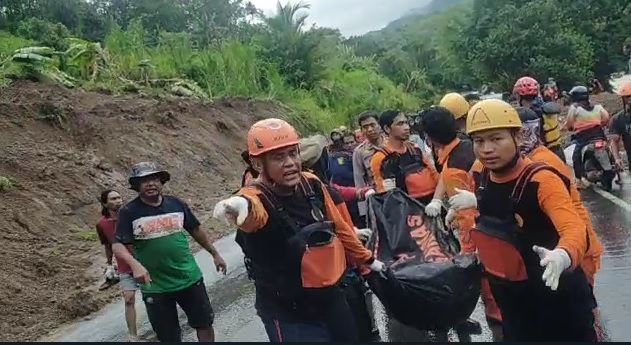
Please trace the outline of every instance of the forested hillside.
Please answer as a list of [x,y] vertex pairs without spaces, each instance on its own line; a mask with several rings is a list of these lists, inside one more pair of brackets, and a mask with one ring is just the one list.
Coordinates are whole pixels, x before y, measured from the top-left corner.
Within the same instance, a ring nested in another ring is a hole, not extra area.
[[[411,80],[421,80],[432,85],[434,89],[456,89],[466,83],[479,86],[484,83],[491,85],[497,90],[507,90],[518,77],[528,73],[543,82],[549,77],[555,77],[566,89],[577,83],[585,83],[592,75],[605,82],[611,73],[624,70],[628,56],[623,53],[623,45],[631,36],[631,2],[623,0],[531,0],[519,1],[497,0],[462,0],[444,1],[436,0],[420,13],[403,18],[382,30],[347,40],[359,56],[372,56],[379,65],[379,71],[399,84],[409,84]],[[411,92],[425,93],[425,83],[419,83],[419,87],[407,89]]]
[[[494,0],[434,0],[381,30],[359,37],[343,38],[336,29],[304,26],[309,6],[302,3],[279,4],[277,14],[266,18],[250,4],[242,0],[219,1],[191,0],[180,2],[161,0],[6,0],[0,14],[0,57],[4,60],[2,71],[6,78],[47,75],[67,85],[123,91],[136,91],[156,87],[200,98],[212,98],[225,95],[261,97],[280,101],[290,106],[294,120],[305,129],[327,129],[337,123],[348,122],[361,110],[394,107],[410,110],[429,104],[444,92],[468,83],[476,87],[487,83],[498,91],[508,89],[519,75],[529,74],[541,80],[554,76],[563,87],[583,83],[593,75],[605,81],[610,73],[622,70],[627,59],[621,50],[631,28],[631,3],[624,0],[532,0],[516,1]],[[15,51],[20,48],[36,46],[51,48],[47,49]]]
[[[99,216],[98,194],[107,187],[121,191],[127,200],[132,197],[126,179],[130,165],[141,160],[155,160],[174,174],[167,190],[185,199],[200,216],[208,216],[215,203],[236,188],[240,180],[240,154],[248,127],[259,119],[275,116],[287,118],[304,133],[329,130],[342,124],[353,124],[358,112],[391,108],[413,111],[433,103],[445,93],[469,84],[476,88],[486,83],[499,91],[509,90],[517,78],[528,73],[541,81],[554,76],[565,89],[594,75],[605,81],[610,74],[624,69],[627,58],[621,49],[631,34],[631,2],[627,0],[435,0],[380,30],[358,37],[343,37],[337,29],[305,25],[309,7],[301,3],[280,3],[274,15],[266,16],[244,0],[0,0],[0,140],[0,223],[0,261],[10,264],[0,272],[0,308],[4,311],[0,329],[5,341],[31,341],[66,322],[91,314],[120,294],[116,291],[98,292],[105,260],[93,227]],[[203,225],[217,237],[232,229],[208,220]],[[621,102],[614,96],[610,95],[608,109]]]
[[[343,44],[341,34],[336,29],[304,27],[308,6],[301,4],[280,5],[274,17],[263,17],[256,8],[240,0],[220,1],[193,0],[181,2],[162,0],[97,0],[88,2],[80,0],[10,0],[0,14],[0,61],[4,60],[2,72],[7,79],[25,76],[58,80],[68,86],[79,86],[89,89],[150,92],[157,87],[203,98],[214,98],[224,96],[248,96],[278,100],[292,108],[292,120],[303,129],[326,129],[347,121],[363,110],[393,107],[416,111],[421,101],[378,72],[374,60],[356,56],[353,50]],[[15,49],[32,47],[21,51]]]

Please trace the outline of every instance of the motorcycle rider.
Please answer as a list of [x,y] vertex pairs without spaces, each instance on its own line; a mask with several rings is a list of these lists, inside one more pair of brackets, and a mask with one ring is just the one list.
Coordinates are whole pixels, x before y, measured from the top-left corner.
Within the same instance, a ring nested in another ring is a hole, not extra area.
[[396,110],[387,110],[382,113],[379,121],[382,128],[388,136],[383,147],[374,154],[371,160],[371,168],[375,182],[376,191],[380,193],[397,187],[426,206],[432,199],[439,177],[438,173],[421,149],[416,145],[409,142],[410,131],[408,118],[403,112]]
[[522,77],[517,80],[513,88],[513,92],[518,98],[519,106],[529,108],[534,111],[540,118],[542,124],[540,136],[548,148],[556,154],[563,160],[565,160],[565,155],[561,143],[561,138],[560,125],[557,116],[550,114],[544,117],[543,109],[544,103],[540,96],[540,85],[534,78],[528,77]]
[[587,249],[587,233],[586,226],[574,209],[567,187],[569,183],[562,175],[548,165],[533,162],[520,154],[521,131],[522,124],[516,110],[509,104],[500,100],[490,99],[481,101],[472,107],[467,118],[467,132],[473,139],[475,155],[482,165],[482,169],[472,169],[476,192],[460,191],[449,199],[453,210],[477,208],[479,212],[475,227],[471,232],[471,238],[478,251],[478,256],[484,265],[494,297],[502,313],[504,341],[597,341],[593,310],[597,303],[580,264]]
[[573,179],[573,173],[570,167],[551,151],[544,146],[538,134],[540,133],[540,123],[536,114],[531,109],[520,107],[517,111],[522,122],[522,127],[521,132],[522,142],[520,146],[520,150],[523,155],[529,158],[534,162],[540,162],[548,164],[565,176],[570,183],[569,189],[574,208],[586,225],[589,237],[588,250],[585,254],[581,265],[591,286],[594,287],[595,276],[600,268],[601,262],[601,256],[604,250],[597,235],[592,226],[588,211],[583,204],[578,190]]
[[623,110],[614,116],[611,121],[609,129],[609,138],[611,143],[613,155],[615,159],[616,165],[620,168],[624,167],[620,155],[620,150],[624,148],[627,155],[628,162],[631,162],[631,81],[630,81],[620,86],[616,92],[621,97],[623,104]]
[[339,283],[346,272],[346,253],[358,264],[367,264],[373,272],[385,270],[385,265],[373,257],[371,252],[362,246],[353,229],[343,220],[328,191],[320,180],[313,174],[302,172],[299,148],[299,136],[293,127],[283,120],[271,118],[256,122],[248,131],[247,144],[253,164],[260,174],[258,183],[241,189],[233,196],[219,202],[215,207],[213,216],[236,225],[245,233],[243,250],[251,260],[251,274],[254,278],[256,298],[255,306],[271,342],[357,341],[357,333],[354,319]]
[[572,103],[569,109],[565,125],[565,129],[574,131],[574,137],[577,143],[572,157],[575,176],[577,180],[577,186],[580,188],[584,186],[582,181],[584,164],[582,154],[582,148],[592,140],[599,138],[606,138],[603,127],[608,125],[609,121],[609,113],[599,104],[593,104],[590,102],[588,89],[584,86],[575,86],[570,91],[570,96]]

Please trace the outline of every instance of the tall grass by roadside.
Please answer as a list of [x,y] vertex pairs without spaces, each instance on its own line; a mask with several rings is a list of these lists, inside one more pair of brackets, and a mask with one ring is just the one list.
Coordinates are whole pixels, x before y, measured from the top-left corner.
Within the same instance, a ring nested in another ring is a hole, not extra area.
[[[278,67],[258,57],[258,46],[237,41],[227,41],[215,47],[196,47],[189,34],[162,32],[156,41],[151,42],[147,33],[137,21],[124,30],[115,26],[103,42],[108,58],[108,67],[99,75],[98,84],[114,87],[123,79],[140,82],[147,81],[184,79],[193,81],[211,97],[238,96],[263,98],[282,102],[290,108],[291,119],[300,129],[308,131],[325,131],[341,124],[349,124],[360,111],[390,108],[400,108],[404,110],[415,110],[420,103],[373,68],[370,61],[360,60],[364,67],[348,68],[348,58],[340,63],[332,62],[322,74],[324,78],[312,89],[295,89],[288,85]],[[30,41],[0,33],[0,56],[9,54],[13,50],[30,45]],[[77,79],[83,77],[77,73],[81,66],[71,66],[65,71]]]

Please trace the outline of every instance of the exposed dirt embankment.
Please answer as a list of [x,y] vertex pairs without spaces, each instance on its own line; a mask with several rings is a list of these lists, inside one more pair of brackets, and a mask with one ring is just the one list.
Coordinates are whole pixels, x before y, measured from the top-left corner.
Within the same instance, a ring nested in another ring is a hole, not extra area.
[[619,96],[609,93],[601,93],[596,95],[592,95],[590,98],[591,101],[601,104],[612,116],[614,115],[622,110],[622,102]]
[[[208,215],[217,199],[237,187],[243,167],[239,153],[244,146],[244,135],[249,125],[262,118],[280,115],[281,108],[272,103],[236,99],[219,101],[210,106],[183,99],[160,100],[137,96],[116,96],[67,90],[59,87],[27,82],[17,82],[0,91],[0,190],[10,188],[0,193],[0,300],[0,332],[2,341],[26,341],[35,339],[63,323],[96,311],[115,294],[117,289],[104,293],[96,292],[101,277],[104,259],[94,231],[94,225],[99,216],[100,207],[97,199],[102,189],[113,188],[121,191],[127,199],[133,197],[126,184],[127,171],[132,163],[145,160],[156,160],[171,172],[173,180],[167,184],[167,191],[185,199],[201,217]],[[218,236],[230,230],[209,220],[204,226]]]

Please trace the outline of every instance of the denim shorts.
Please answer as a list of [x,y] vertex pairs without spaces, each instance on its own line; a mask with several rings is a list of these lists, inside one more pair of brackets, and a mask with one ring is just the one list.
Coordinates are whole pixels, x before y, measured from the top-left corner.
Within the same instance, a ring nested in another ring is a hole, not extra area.
[[122,273],[119,275],[120,279],[120,283],[119,281],[120,286],[123,291],[137,291],[139,290],[139,286],[137,282],[130,273]]

